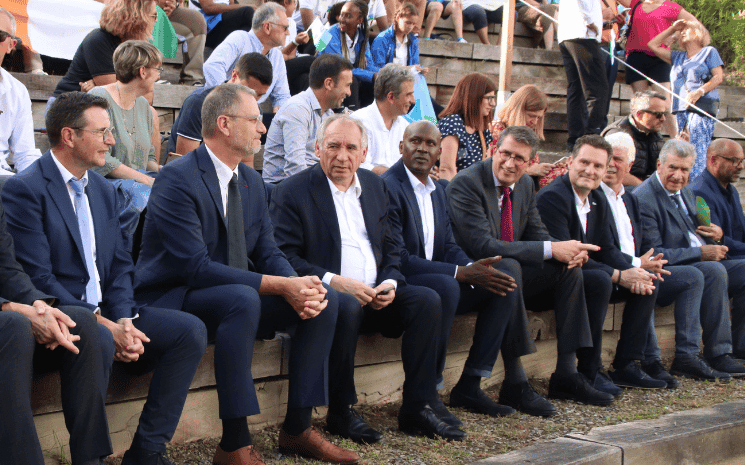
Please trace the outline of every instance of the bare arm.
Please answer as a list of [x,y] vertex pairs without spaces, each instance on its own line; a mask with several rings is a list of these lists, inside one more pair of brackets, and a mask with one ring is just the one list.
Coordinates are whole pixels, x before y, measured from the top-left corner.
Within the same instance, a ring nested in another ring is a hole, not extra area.
[[[161,137],[159,129],[159,118],[156,110],[151,107],[153,115],[153,129],[152,140],[151,142],[154,149],[156,160],[160,159],[161,149]],[[149,160],[146,167],[148,171],[152,171],[156,172],[159,171],[159,165],[157,161]]]
[[314,21],[315,17],[314,13],[312,9],[305,8],[301,8],[300,11],[301,15],[301,19],[303,24],[304,29],[308,29],[313,21]]
[[121,163],[119,166],[112,170],[109,174],[113,177],[121,179],[133,179],[136,181],[149,186],[152,187],[154,180],[153,178],[147,175],[129,167]]
[[171,137],[177,137],[176,149],[176,153],[181,154],[185,154],[197,149],[201,143],[201,141],[194,140],[176,135],[172,135]]
[[671,63],[671,52],[669,48],[664,48],[663,44],[669,41],[675,32],[679,32],[687,26],[684,20],[677,20],[672,25],[652,39],[648,44],[651,50],[661,59],[668,63]]
[[456,165],[457,154],[459,145],[458,139],[454,136],[447,136],[441,140],[442,152],[440,159],[440,179],[451,180],[457,172]]
[[212,0],[200,0],[199,4],[200,3],[205,13],[213,15],[216,14],[228,12],[239,8],[243,6],[239,4],[224,4],[216,3]]

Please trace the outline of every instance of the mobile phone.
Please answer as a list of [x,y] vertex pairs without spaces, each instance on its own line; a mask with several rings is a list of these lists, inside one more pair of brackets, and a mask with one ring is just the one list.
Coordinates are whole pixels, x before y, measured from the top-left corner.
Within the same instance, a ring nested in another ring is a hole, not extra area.
[[378,292],[377,295],[386,295],[395,289],[395,287],[394,286],[390,286]]
[[552,164],[557,165],[568,160],[569,157],[563,157],[557,161]]

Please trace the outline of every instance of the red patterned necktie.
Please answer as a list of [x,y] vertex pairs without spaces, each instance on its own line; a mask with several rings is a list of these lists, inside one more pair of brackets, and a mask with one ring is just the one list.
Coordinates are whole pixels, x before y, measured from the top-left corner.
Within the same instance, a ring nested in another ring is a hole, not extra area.
[[501,241],[514,242],[514,236],[512,214],[512,207],[510,195],[511,189],[504,186],[500,188],[503,192],[501,211],[500,232]]

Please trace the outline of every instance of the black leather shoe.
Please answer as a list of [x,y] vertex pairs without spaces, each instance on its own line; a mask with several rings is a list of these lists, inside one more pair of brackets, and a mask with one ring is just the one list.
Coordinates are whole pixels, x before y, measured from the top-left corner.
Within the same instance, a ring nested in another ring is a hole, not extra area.
[[709,365],[715,370],[722,372],[727,373],[732,377],[737,377],[737,378],[745,376],[745,367],[741,363],[737,361],[729,354],[725,354],[708,360]]
[[667,389],[676,389],[679,385],[678,380],[667,371],[659,360],[655,360],[648,363],[642,363],[641,367],[644,372],[653,378],[667,382]]
[[537,392],[530,383],[526,381],[521,383],[509,383],[505,380],[502,384],[499,395],[499,403],[510,407],[521,412],[534,416],[548,417],[553,415],[557,412],[557,408],[541,396]]
[[548,394],[548,398],[564,399],[573,400],[577,402],[601,406],[606,406],[612,403],[614,399],[613,395],[608,393],[599,391],[590,385],[586,377],[580,373],[576,373],[569,375],[562,375],[557,373],[553,373],[550,378]]
[[621,367],[617,367],[609,375],[615,385],[627,388],[656,389],[663,389],[667,388],[667,382],[662,380],[656,379],[651,377],[642,370],[638,361],[630,361]]
[[439,396],[437,398],[430,402],[430,406],[439,418],[446,423],[452,426],[459,428],[464,425],[460,419],[459,419],[448,410]]
[[459,407],[467,409],[476,413],[484,414],[492,416],[505,416],[514,413],[514,409],[508,406],[499,404],[493,401],[483,390],[479,389],[473,394],[467,394],[456,388],[451,391],[450,398],[450,407]]
[[327,431],[332,434],[340,436],[361,444],[373,444],[378,442],[383,439],[383,434],[370,427],[359,414],[350,405],[339,412],[329,410],[327,417]]
[[[615,384],[607,374],[599,370],[595,375],[591,385],[593,388],[601,392],[607,393],[616,398],[623,394],[623,390]],[[591,378],[586,377],[589,383]]]
[[403,432],[414,435],[423,435],[432,438],[440,437],[447,440],[463,441],[467,436],[467,433],[446,423],[440,419],[429,405],[426,405],[418,411],[408,411],[402,407],[398,415],[399,429]]
[[675,357],[671,366],[670,374],[698,380],[708,380],[712,381],[718,379],[730,379],[731,377],[728,373],[722,372],[714,369],[702,358],[698,355],[692,355],[680,357]]
[[163,457],[162,453],[142,449],[138,447],[131,447],[123,456],[121,463],[121,465],[175,465],[164,457]]

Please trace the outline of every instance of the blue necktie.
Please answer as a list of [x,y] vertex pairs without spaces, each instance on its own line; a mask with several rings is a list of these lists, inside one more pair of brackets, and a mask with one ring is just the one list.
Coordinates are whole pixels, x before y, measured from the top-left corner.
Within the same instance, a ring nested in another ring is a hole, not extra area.
[[89,277],[89,281],[86,285],[85,299],[88,303],[98,306],[100,301],[97,288],[95,269],[92,250],[92,243],[90,235],[90,224],[91,220],[85,200],[85,189],[86,179],[77,180],[72,177],[69,182],[75,192],[75,199],[74,204],[80,232],[84,255],[85,262]]

